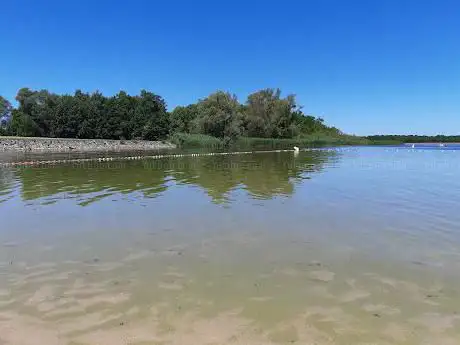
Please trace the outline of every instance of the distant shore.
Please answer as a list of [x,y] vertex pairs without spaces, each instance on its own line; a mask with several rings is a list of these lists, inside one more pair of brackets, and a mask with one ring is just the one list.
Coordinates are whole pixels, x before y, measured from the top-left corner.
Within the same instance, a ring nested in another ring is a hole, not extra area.
[[169,142],[159,141],[129,140],[82,139],[53,138],[33,137],[0,137],[0,152],[104,152],[135,151],[142,151],[168,149],[173,149],[177,146]]
[[460,145],[460,142],[422,142],[418,143],[404,143],[404,145],[409,146],[413,145],[426,146],[437,146],[441,145],[445,146],[452,145]]

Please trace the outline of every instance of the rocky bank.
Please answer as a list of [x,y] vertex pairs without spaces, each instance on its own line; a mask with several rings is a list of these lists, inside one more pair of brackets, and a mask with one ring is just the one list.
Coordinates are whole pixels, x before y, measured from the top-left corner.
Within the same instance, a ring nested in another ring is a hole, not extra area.
[[167,142],[157,141],[129,140],[116,140],[94,139],[74,139],[52,138],[34,138],[0,137],[0,151],[7,152],[97,152],[112,151],[116,152],[123,151],[135,151],[169,149],[175,148],[175,145]]

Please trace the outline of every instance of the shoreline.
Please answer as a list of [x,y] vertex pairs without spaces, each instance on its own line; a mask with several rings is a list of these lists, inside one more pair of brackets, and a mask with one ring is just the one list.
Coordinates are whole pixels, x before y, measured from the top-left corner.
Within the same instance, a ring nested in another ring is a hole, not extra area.
[[404,145],[408,146],[412,145],[427,146],[438,146],[441,144],[445,146],[450,145],[460,145],[460,142],[417,142],[411,143],[405,142]]
[[0,152],[19,153],[34,152],[41,153],[76,152],[74,153],[91,152],[110,152],[133,151],[147,151],[156,150],[175,149],[177,145],[163,141],[127,140],[93,139],[54,138],[34,137],[0,137]]

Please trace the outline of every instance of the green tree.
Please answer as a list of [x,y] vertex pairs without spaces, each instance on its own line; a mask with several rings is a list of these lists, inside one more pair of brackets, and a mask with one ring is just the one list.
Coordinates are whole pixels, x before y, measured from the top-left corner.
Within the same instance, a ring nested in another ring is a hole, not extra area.
[[56,104],[52,109],[48,109],[49,113],[51,116],[49,136],[53,137],[72,138],[76,137],[79,130],[80,123],[79,115],[81,108],[79,108],[74,97],[69,95],[65,95],[63,96],[59,96],[56,100]]
[[11,119],[12,106],[10,102],[1,96],[0,97],[0,134],[8,134],[8,131],[9,123]]
[[245,108],[245,123],[246,131],[249,136],[257,137],[286,138],[292,137],[297,133],[297,129],[293,121],[293,113],[298,109],[294,95],[290,95],[285,98],[281,98],[281,89],[263,89],[248,96]]
[[41,136],[50,136],[51,132],[51,123],[53,119],[52,110],[56,105],[57,100],[59,96],[49,93],[47,90],[33,91],[27,88],[23,88],[18,91],[16,98],[19,104],[19,110],[30,117],[35,123],[37,125],[38,131],[36,135]]
[[179,106],[174,109],[170,115],[171,127],[171,133],[181,132],[190,133],[196,131],[195,125],[197,121],[195,121],[198,116],[198,108],[196,104],[192,104],[185,107]]
[[11,103],[6,99],[0,95],[0,117],[7,115],[11,110],[12,108]]
[[93,138],[97,138],[97,127],[100,120],[95,116],[99,116],[100,114],[97,109],[93,109],[92,95],[83,92],[78,89],[73,96],[74,102],[72,103],[73,107],[72,112],[74,112],[75,120],[78,121],[78,130],[75,131],[77,138],[82,138],[86,139]]
[[12,135],[21,136],[31,136],[31,137],[39,135],[40,130],[37,125],[30,116],[24,113],[19,110],[14,109],[12,112],[12,116],[10,126],[10,131]]
[[198,102],[197,106],[198,116],[195,121],[198,129],[201,133],[210,135],[230,141],[233,140],[241,134],[242,116],[240,104],[239,104],[236,96],[227,92],[219,91],[210,95],[206,98]]
[[130,126],[132,129],[132,138],[137,139],[156,140],[165,138],[169,133],[169,119],[166,110],[166,105],[163,99],[159,96],[145,90],[142,90],[140,96],[138,96],[135,108],[130,122]]
[[132,130],[131,125],[131,119],[134,115],[134,111],[138,101],[136,97],[132,97],[122,90],[118,94],[108,99],[107,104],[107,126],[112,139],[131,139],[131,134]]

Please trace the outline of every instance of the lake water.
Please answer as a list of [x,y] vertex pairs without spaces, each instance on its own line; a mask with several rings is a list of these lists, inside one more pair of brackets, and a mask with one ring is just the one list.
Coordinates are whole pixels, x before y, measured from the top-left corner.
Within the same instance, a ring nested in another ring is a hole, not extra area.
[[33,167],[0,168],[0,345],[135,345],[300,344],[305,345],[340,344],[349,345],[392,344],[459,345],[460,335],[460,150],[443,148],[360,147],[303,151],[296,155],[290,152],[172,158]]

